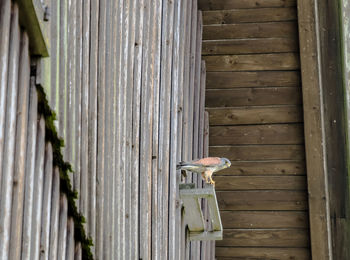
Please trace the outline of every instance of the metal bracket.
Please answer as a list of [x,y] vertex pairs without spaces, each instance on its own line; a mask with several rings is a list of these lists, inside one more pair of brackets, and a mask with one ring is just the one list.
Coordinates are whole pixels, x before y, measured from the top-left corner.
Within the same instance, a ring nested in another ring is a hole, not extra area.
[[[212,185],[204,188],[195,188],[194,184],[180,184],[179,188],[180,194],[180,198],[182,199],[184,208],[184,217],[190,231],[189,236],[190,240],[223,240],[223,231],[215,190]],[[209,210],[209,216],[212,223],[212,230],[206,230],[203,215],[199,201],[200,198],[206,198],[208,202]]]

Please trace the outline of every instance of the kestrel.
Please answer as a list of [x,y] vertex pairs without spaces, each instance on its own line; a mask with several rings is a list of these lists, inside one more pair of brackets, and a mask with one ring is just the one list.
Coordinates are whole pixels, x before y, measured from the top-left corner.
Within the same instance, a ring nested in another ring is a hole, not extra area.
[[229,167],[231,166],[231,162],[226,158],[212,157],[206,157],[208,158],[203,158],[201,159],[188,162],[179,162],[177,165],[177,170],[181,169],[184,170],[193,172],[197,173],[201,173],[202,177],[206,182],[211,184],[215,187],[215,183],[212,179],[212,175],[213,173]]

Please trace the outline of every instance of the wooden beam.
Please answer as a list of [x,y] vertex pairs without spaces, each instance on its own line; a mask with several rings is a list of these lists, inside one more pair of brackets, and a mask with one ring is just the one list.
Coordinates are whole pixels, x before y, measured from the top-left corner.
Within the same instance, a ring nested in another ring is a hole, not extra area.
[[312,0],[310,1],[298,1],[299,32],[300,46],[301,69],[303,90],[304,122],[306,158],[308,182],[309,204],[311,243],[312,259],[331,259],[330,223],[327,173],[325,166],[324,127],[322,111],[323,110],[322,93],[322,82],[320,81],[319,54],[318,46],[319,47],[316,16],[315,10],[316,10],[317,1]]

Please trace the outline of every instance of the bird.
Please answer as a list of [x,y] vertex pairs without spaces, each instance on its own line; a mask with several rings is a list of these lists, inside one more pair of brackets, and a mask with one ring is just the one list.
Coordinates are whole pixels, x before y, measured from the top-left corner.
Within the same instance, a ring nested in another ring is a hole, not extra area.
[[215,183],[212,178],[212,174],[215,172],[222,170],[231,166],[231,162],[226,158],[212,157],[207,157],[205,158],[199,159],[187,162],[179,162],[177,165],[176,169],[178,170],[182,170],[189,171],[197,173],[201,173],[202,177],[206,182],[211,184],[215,187]]

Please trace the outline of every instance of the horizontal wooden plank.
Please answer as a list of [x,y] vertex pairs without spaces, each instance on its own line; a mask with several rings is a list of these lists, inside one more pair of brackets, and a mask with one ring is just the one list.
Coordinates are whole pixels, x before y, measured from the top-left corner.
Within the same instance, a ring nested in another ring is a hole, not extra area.
[[303,115],[301,106],[276,106],[272,107],[246,107],[224,108],[207,108],[209,115],[209,119],[210,125],[238,125],[251,124],[286,123],[299,123],[303,121]]
[[305,156],[304,145],[246,145],[244,146],[209,146],[209,152],[210,156],[225,157],[233,161],[247,161],[270,160],[304,160]]
[[304,144],[304,139],[303,124],[275,124],[273,125],[254,125],[232,126],[214,126],[210,127],[209,144],[213,146],[218,145],[231,145],[254,144]]
[[228,230],[224,230],[223,236],[223,240],[215,242],[217,246],[255,246],[278,247],[309,247],[309,233],[307,229],[286,229],[280,230],[276,229],[270,230],[258,230],[230,229]]
[[214,180],[216,184],[215,187],[217,191],[230,190],[306,190],[307,186],[306,176],[215,176]]
[[220,210],[307,210],[308,206],[307,193],[304,191],[279,191],[217,191],[217,198],[219,205]]
[[199,9],[202,10],[219,10],[228,9],[249,8],[257,8],[280,7],[285,7],[296,6],[296,0],[200,0],[198,1]]
[[311,260],[310,250],[307,248],[272,248],[260,247],[256,248],[250,247],[216,247],[216,260],[225,260],[234,259],[238,260],[249,259],[280,260]]
[[246,229],[259,228],[271,228],[308,228],[308,212],[304,211],[221,211],[220,213],[224,229],[236,228],[241,229],[248,228]]
[[299,46],[296,38],[255,38],[251,39],[239,39],[217,40],[207,40],[202,43],[202,55],[207,55],[230,54],[240,54],[263,53],[275,53],[290,52],[294,52],[298,51]]
[[213,11],[203,11],[203,25],[218,24],[226,24],[243,23],[266,22],[288,21],[292,21],[297,19],[297,11],[296,7],[290,7],[286,8],[267,8],[245,9],[217,10]]
[[246,161],[231,161],[231,167],[221,171],[215,173],[215,175],[220,176],[243,175],[305,175],[306,169],[305,161]]
[[281,53],[277,54],[264,54],[242,55],[229,55],[207,56],[203,56],[204,61],[205,59],[207,71],[247,71],[254,70],[258,71],[267,70],[296,70],[300,68],[299,57],[298,53]]
[[300,88],[292,87],[270,87],[268,88],[245,88],[223,89],[211,89],[206,91],[206,107],[229,107],[244,106],[285,105],[302,105],[302,92]]
[[207,89],[226,88],[230,88],[255,87],[276,87],[280,86],[289,87],[301,87],[300,71],[256,71],[254,72],[207,72],[206,85]]
[[297,38],[297,22],[269,22],[267,23],[253,23],[239,24],[211,25],[207,25],[203,26],[203,40],[211,40],[228,39],[251,38]]

